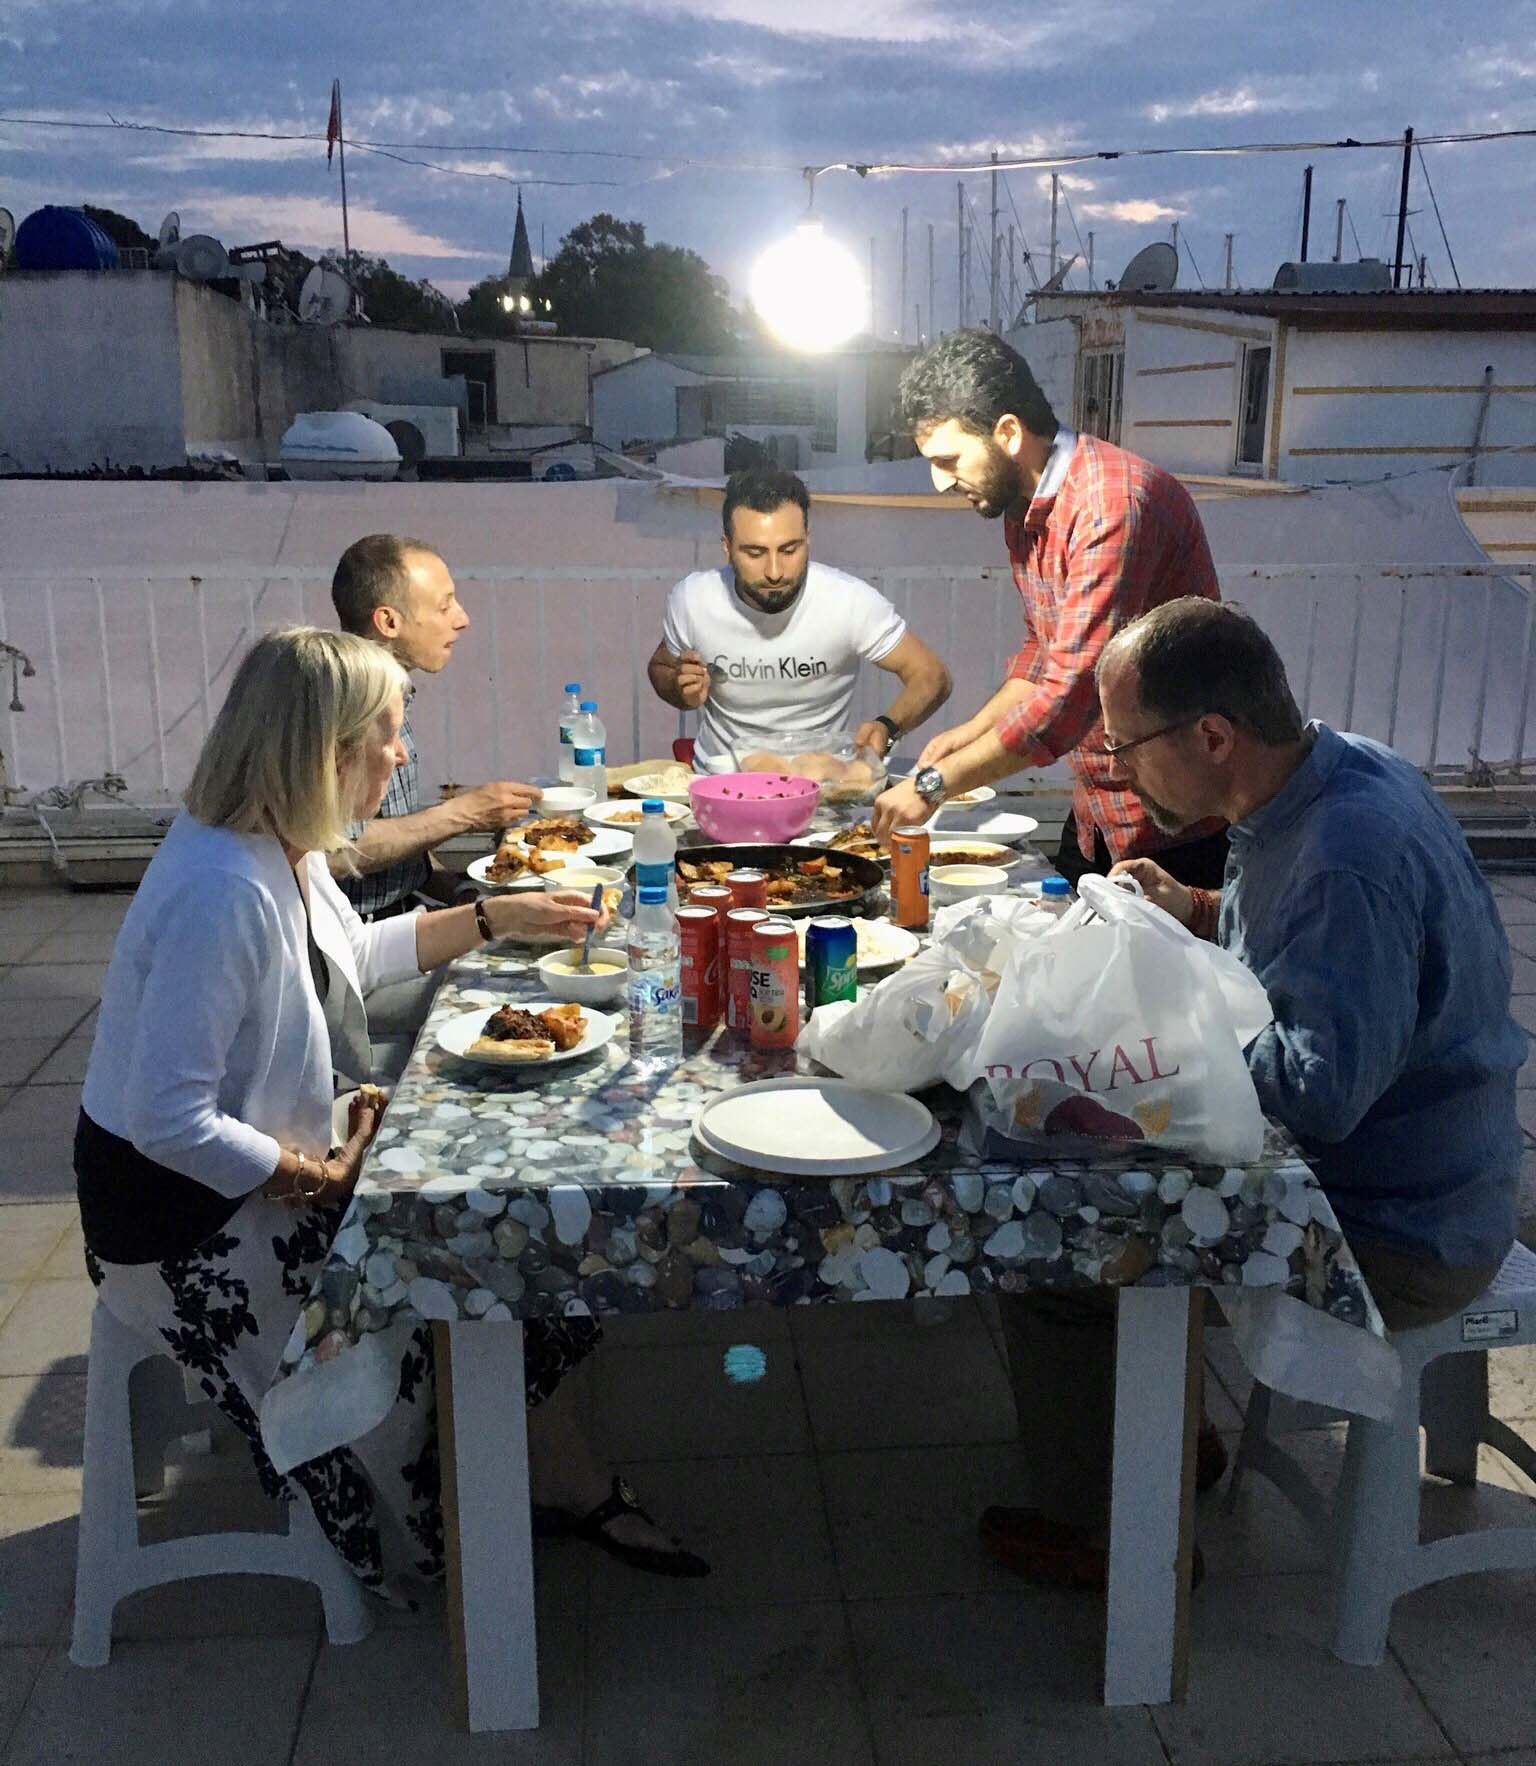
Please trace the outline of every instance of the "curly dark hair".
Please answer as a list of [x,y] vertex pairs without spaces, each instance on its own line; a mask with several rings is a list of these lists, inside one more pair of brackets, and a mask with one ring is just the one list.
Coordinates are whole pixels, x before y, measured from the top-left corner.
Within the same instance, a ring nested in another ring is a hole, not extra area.
[[736,471],[727,480],[722,508],[723,531],[728,539],[732,536],[732,516],[739,506],[758,513],[771,514],[787,503],[793,503],[801,509],[808,526],[810,501],[806,485],[794,472],[776,466],[755,466]]
[[1056,415],[1024,359],[995,333],[979,327],[952,331],[912,361],[902,376],[898,396],[902,423],[915,434],[954,419],[973,434],[990,435],[1003,415],[1012,414],[1034,435],[1052,439],[1058,426]]

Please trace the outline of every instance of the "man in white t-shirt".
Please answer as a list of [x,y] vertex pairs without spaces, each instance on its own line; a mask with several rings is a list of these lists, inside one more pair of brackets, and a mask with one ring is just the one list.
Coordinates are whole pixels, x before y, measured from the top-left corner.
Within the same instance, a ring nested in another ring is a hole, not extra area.
[[649,662],[649,678],[666,703],[700,713],[694,763],[702,771],[729,770],[755,753],[781,753],[791,738],[801,750],[848,727],[859,666],[866,661],[897,677],[901,688],[884,713],[857,727],[856,742],[883,756],[899,737],[928,719],[950,697],[951,677],[941,658],[915,635],[885,597],[858,578],[808,559],[809,494],[800,478],[784,469],[765,467],[737,472],[728,480],[723,507],[724,568],[693,573],[674,586],[668,600],[661,642]]

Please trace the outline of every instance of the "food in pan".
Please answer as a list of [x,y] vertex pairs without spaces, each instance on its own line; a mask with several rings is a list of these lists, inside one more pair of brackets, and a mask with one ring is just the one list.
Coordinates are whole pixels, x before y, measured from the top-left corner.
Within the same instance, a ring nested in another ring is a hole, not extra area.
[[[765,861],[760,867],[767,875],[767,899],[769,904],[792,905],[802,902],[847,899],[862,894],[861,890],[829,856],[819,856],[795,861]],[[737,866],[729,861],[694,861],[679,856],[676,866],[681,883],[688,886],[720,884]]]
[[570,1004],[545,1009],[537,1013],[505,1005],[490,1016],[479,1038],[469,1045],[467,1053],[474,1058],[498,1063],[515,1064],[542,1061],[577,1046],[586,1032],[587,1022],[578,1005]]

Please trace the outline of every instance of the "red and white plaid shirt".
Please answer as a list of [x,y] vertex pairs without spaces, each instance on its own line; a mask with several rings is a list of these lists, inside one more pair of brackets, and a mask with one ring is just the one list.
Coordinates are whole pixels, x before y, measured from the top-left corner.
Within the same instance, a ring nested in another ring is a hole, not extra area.
[[1008,669],[1009,677],[1030,682],[1035,691],[1003,719],[996,731],[1006,747],[1028,765],[1046,766],[1065,755],[1075,778],[1073,809],[1081,851],[1092,859],[1095,827],[1101,830],[1113,859],[1146,854],[1217,831],[1220,822],[1207,822],[1169,837],[1156,829],[1119,768],[1102,749],[1103,730],[1094,671],[1102,650],[1117,630],[1155,606],[1189,594],[1220,599],[1210,549],[1193,498],[1174,475],[1098,438],[1079,434],[1054,494],[1050,467],[1022,519],[1007,518],[1004,532],[1023,606],[1025,642]]

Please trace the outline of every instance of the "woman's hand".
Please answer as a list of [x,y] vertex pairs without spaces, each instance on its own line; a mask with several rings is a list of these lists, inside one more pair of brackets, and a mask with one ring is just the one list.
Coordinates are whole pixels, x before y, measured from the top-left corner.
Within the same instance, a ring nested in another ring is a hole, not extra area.
[[585,937],[588,927],[595,925],[599,934],[606,930],[612,918],[605,902],[597,912],[590,907],[590,896],[576,890],[540,894],[505,892],[486,898],[486,914],[498,937],[537,935],[579,941]]

